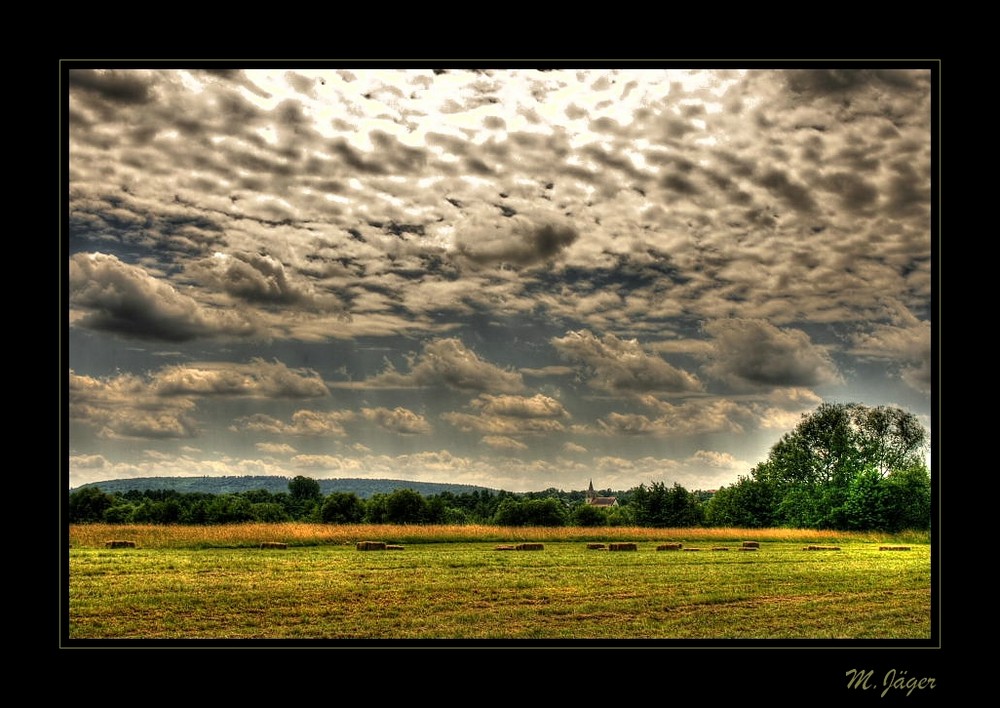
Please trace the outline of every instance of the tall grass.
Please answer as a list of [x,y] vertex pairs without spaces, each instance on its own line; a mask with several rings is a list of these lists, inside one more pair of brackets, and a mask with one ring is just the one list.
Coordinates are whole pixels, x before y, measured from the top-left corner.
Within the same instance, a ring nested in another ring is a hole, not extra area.
[[235,548],[259,546],[263,541],[278,541],[294,546],[353,545],[362,540],[375,540],[405,544],[486,542],[490,543],[582,541],[693,542],[733,543],[745,540],[811,542],[929,543],[929,533],[921,531],[892,534],[868,532],[790,529],[600,527],[510,527],[486,525],[335,525],[304,523],[254,523],[208,526],[131,524],[127,525],[95,524],[70,525],[69,542],[72,547],[103,547],[109,539],[133,540],[141,548]]

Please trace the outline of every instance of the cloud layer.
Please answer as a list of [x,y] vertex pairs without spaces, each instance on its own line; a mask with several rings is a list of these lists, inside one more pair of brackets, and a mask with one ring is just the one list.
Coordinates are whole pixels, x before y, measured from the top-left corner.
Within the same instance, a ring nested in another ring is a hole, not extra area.
[[295,67],[128,68],[67,68],[66,250],[71,479],[159,474],[345,474],[461,481],[511,489],[582,488],[591,476],[601,488],[667,478],[708,489],[746,472],[805,413],[829,399],[904,406],[929,419],[934,378],[933,68],[930,64],[705,68],[683,65],[531,68],[350,67],[306,61]]

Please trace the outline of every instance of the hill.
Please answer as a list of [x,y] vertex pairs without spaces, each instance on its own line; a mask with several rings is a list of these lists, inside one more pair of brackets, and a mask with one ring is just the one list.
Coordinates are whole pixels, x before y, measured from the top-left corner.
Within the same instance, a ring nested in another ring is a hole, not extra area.
[[[172,490],[185,493],[228,494],[263,489],[273,493],[288,492],[288,484],[291,478],[278,476],[203,476],[199,477],[148,477],[110,480],[84,484],[70,491],[75,491],[88,487],[98,487],[105,493],[122,493],[132,490]],[[388,494],[398,489],[409,488],[425,497],[447,491],[456,494],[486,491],[496,494],[497,490],[471,485],[422,482],[386,479],[346,478],[316,479],[324,496],[334,492],[353,492],[361,498],[366,499],[376,494]]]

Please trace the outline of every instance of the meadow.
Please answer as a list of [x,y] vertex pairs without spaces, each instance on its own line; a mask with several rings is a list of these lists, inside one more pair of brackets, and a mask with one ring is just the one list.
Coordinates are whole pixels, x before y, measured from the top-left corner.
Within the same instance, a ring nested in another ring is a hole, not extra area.
[[[931,558],[927,533],[887,535],[781,529],[517,528],[482,526],[344,526],[309,524],[245,524],[211,527],[177,526],[114,526],[95,524],[70,527],[67,636],[71,640],[486,640],[927,640],[931,638]],[[379,540],[404,546],[402,551],[357,551],[359,540]],[[636,542],[638,551],[588,550],[587,543]],[[500,551],[498,544],[544,543],[542,551]],[[656,551],[659,544],[675,541],[700,552]],[[133,540],[136,548],[105,548],[106,540]],[[742,540],[760,541],[758,552],[738,552]],[[288,549],[260,549],[261,542],[288,543]],[[909,551],[879,551],[886,544],[907,544]],[[838,551],[805,551],[807,545],[838,546]]]

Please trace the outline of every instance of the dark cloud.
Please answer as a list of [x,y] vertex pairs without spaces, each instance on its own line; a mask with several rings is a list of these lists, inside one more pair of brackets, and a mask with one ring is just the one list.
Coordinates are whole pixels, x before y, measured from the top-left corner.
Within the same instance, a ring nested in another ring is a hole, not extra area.
[[914,72],[907,70],[851,68],[788,70],[787,75],[787,85],[793,93],[822,96],[846,94],[873,86],[908,91],[916,89],[920,86]]
[[71,90],[76,89],[94,94],[102,100],[117,104],[128,105],[144,104],[152,99],[151,82],[142,73],[118,70],[92,70],[74,69],[69,71],[69,85]]
[[504,263],[523,266],[533,265],[547,261],[555,257],[579,238],[579,233],[571,225],[549,221],[536,221],[530,218],[519,215],[511,217],[506,224],[510,224],[509,228],[497,229],[485,225],[468,227],[456,235],[456,256],[477,265],[494,265]]
[[767,171],[759,177],[758,182],[794,209],[803,212],[812,212],[816,210],[816,204],[805,186],[792,181],[785,172],[777,169],[772,169]]
[[853,173],[842,172],[826,175],[823,179],[823,186],[838,195],[841,205],[850,212],[863,212],[875,205],[878,199],[878,191],[875,186]]
[[840,376],[835,365],[825,350],[813,344],[807,334],[797,329],[780,329],[763,320],[749,319],[729,319],[710,322],[702,329],[713,338],[713,350],[710,363],[704,367],[709,375],[738,389],[764,387],[809,386],[840,381]]
[[903,162],[894,164],[895,175],[890,180],[886,194],[887,200],[886,206],[890,214],[897,217],[918,216],[929,212],[930,182],[929,178],[921,177],[915,169],[908,163]]
[[[220,224],[222,215],[209,213],[195,208],[176,194],[173,200],[155,209],[149,204],[130,194],[127,185],[117,191],[100,194],[87,194],[80,191],[72,191],[69,224],[71,238],[95,241],[117,241],[138,245],[160,252],[199,254],[225,245],[224,229]],[[212,189],[202,182],[192,184],[204,193]]]
[[74,325],[118,334],[130,338],[172,341],[184,341],[202,337],[235,336],[244,337],[254,335],[258,330],[246,316],[235,311],[205,307],[192,298],[179,292],[168,282],[155,278],[142,268],[124,263],[114,256],[100,253],[78,253],[70,258],[70,307],[83,311],[82,316],[73,319]]

